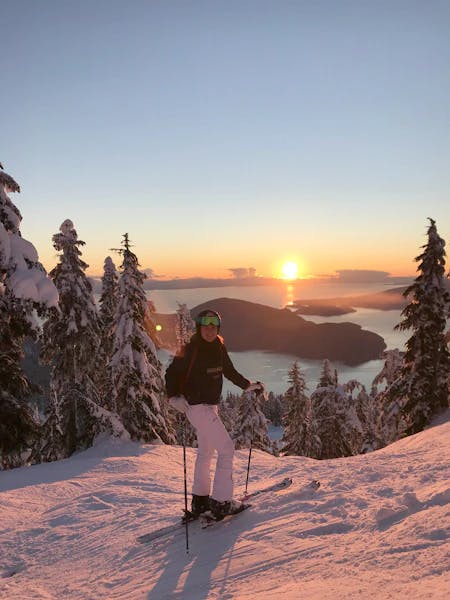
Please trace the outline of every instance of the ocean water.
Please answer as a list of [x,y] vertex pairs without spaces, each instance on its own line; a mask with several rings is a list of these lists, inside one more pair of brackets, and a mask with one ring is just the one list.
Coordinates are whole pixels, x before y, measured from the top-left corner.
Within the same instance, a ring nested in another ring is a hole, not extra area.
[[[172,290],[156,290],[147,293],[148,297],[154,302],[157,312],[170,313],[177,309],[177,302],[186,303],[188,307],[192,308],[201,303],[220,297],[236,298],[279,308],[283,307],[297,299],[342,297],[386,290],[388,286],[380,284],[363,284],[313,283],[309,281],[290,284],[282,282],[275,286],[203,288]],[[309,391],[315,390],[323,361],[301,359],[291,355],[257,351],[247,352],[229,352],[235,367],[247,378],[264,382],[268,390],[277,393],[284,393],[288,386],[288,370],[296,359],[303,370]],[[306,319],[316,323],[331,322],[350,322],[358,324],[364,329],[377,333],[384,338],[388,349],[403,348],[409,333],[394,331],[394,327],[400,320],[400,310],[381,311],[364,308],[350,314],[332,317],[307,316]],[[358,379],[369,391],[373,379],[381,369],[383,364],[383,360],[372,360],[354,368],[340,363],[332,363],[338,372],[340,384],[353,379]],[[224,391],[240,392],[231,382],[224,380]],[[167,352],[161,352],[160,357],[165,365],[171,358]]]
[[225,297],[230,298],[237,298],[278,308],[282,308],[296,300],[314,298],[318,299],[359,295],[382,291],[398,286],[369,283],[359,284],[349,284],[325,281],[314,282],[314,280],[299,280],[293,283],[287,283],[281,280],[278,284],[251,287],[237,286],[187,289],[163,290],[153,290],[146,293],[154,302],[158,312],[165,313],[174,312],[177,308],[177,302],[184,303],[190,308],[212,299]]

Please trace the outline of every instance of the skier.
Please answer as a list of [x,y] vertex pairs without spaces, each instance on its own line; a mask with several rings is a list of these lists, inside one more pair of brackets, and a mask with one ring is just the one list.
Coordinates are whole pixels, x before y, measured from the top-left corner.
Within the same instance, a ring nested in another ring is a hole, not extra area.
[[[233,463],[234,445],[218,414],[218,407],[222,389],[223,375],[243,390],[259,393],[265,391],[261,382],[252,383],[236,371],[225,347],[223,338],[219,334],[221,318],[217,312],[207,309],[199,313],[195,320],[196,332],[178,355],[174,357],[166,372],[166,389],[170,405],[184,413],[195,429],[197,434],[198,448],[194,472],[191,512],[194,519],[206,511],[216,520],[221,520],[224,516],[236,513],[243,509],[242,503],[233,499]],[[212,494],[210,498],[210,466],[215,449],[218,454]]]

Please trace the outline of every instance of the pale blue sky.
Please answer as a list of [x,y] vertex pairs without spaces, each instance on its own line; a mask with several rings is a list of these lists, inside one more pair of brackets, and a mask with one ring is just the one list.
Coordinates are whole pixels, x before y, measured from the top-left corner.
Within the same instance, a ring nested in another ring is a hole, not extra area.
[[46,267],[54,265],[51,237],[65,218],[72,219],[86,245],[84,257],[98,273],[110,247],[119,245],[121,234],[128,231],[143,267],[152,267],[157,274],[222,276],[227,268],[254,266],[261,275],[277,275],[282,260],[297,259],[307,273],[331,273],[338,269],[361,268],[386,270],[398,275],[414,273],[413,259],[424,240],[428,216],[435,218],[442,237],[450,239],[450,1],[232,1],[0,0],[2,59],[2,128],[0,161],[23,188],[14,199],[24,215],[22,233],[35,244]]

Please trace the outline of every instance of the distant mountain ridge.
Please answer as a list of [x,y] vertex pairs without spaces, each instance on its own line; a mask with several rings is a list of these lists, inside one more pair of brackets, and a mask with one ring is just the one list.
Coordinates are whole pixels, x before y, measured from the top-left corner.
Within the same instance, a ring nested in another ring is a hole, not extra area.
[[[315,277],[311,279],[304,280],[300,279],[294,280],[287,280],[274,277],[255,276],[249,277],[229,277],[221,278],[195,277],[167,279],[159,279],[153,276],[149,276],[144,282],[144,289],[148,291],[153,290],[200,289],[218,287],[237,287],[286,286],[286,284],[306,283],[305,282],[318,284],[323,283],[332,283],[338,286],[342,284],[363,284],[365,280],[354,280],[342,279],[331,277]],[[393,276],[379,281],[369,280],[365,282],[370,284],[377,283],[381,286],[386,285],[408,285],[412,282],[413,278],[409,277],[393,277]],[[101,275],[91,275],[90,279],[93,285],[95,293],[101,293]]]

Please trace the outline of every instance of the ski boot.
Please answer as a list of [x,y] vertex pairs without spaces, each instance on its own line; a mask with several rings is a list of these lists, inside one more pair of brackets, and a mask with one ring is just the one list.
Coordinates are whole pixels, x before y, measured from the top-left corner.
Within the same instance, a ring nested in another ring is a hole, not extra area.
[[193,494],[192,499],[191,507],[191,511],[196,517],[210,509],[210,499],[209,495],[203,496]]
[[184,511],[185,513],[182,519],[183,522],[197,520],[200,515],[204,513],[210,509],[210,498],[208,495],[204,496],[193,494],[192,498],[191,509],[190,511]]
[[206,514],[216,521],[219,521],[223,519],[227,516],[236,514],[246,509],[248,505],[247,505],[242,502],[235,500],[220,502],[211,497],[210,502],[210,509]]

